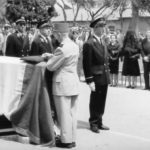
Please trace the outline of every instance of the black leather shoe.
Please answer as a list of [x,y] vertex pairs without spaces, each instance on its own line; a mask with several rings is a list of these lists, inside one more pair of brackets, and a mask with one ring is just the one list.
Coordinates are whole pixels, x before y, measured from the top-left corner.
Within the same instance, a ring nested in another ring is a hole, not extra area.
[[129,86],[126,86],[126,88],[131,88],[131,85],[127,85]]
[[92,131],[96,133],[100,133],[99,128],[96,126],[92,126],[90,127],[91,131]]
[[72,142],[72,147],[76,147],[76,143],[74,142]]
[[63,143],[59,142],[61,143],[56,143],[56,147],[65,148],[70,148],[75,147],[75,144],[71,143]]
[[97,127],[101,130],[109,130],[110,128],[104,125],[100,125]]

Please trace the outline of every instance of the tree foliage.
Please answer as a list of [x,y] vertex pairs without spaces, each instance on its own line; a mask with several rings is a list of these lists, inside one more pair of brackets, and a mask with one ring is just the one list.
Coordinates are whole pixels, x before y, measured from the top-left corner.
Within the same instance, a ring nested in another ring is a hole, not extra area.
[[23,16],[24,16],[27,21],[32,22],[32,20],[37,19],[35,20],[40,20],[45,18],[49,19],[54,16],[56,15],[55,9],[54,9],[53,5],[55,4],[55,0],[7,0],[6,9],[6,17],[10,22],[14,22],[19,18]]

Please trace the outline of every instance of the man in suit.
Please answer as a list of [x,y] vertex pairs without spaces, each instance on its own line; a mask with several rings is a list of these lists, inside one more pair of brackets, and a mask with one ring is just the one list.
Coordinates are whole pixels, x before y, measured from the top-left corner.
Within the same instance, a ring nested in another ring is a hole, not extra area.
[[54,71],[53,82],[53,92],[56,109],[58,120],[58,122],[60,126],[60,130],[61,136],[60,140],[56,145],[57,147],[70,148],[75,147],[76,145],[76,129],[77,124],[76,115],[77,101],[79,93],[79,80],[77,72],[77,68],[79,53],[79,49],[78,45],[74,43],[75,42],[71,40],[68,35],[69,31],[69,27],[67,23],[56,23],[55,26],[55,32],[58,36],[57,37],[59,41],[62,45],[56,49],[53,54],[50,55],[48,60],[47,65],[48,70],[53,71]]
[[83,67],[86,81],[89,86],[91,90],[90,101],[90,119],[89,117],[90,128],[93,132],[98,133],[99,133],[99,129],[104,130],[109,130],[108,126],[103,125],[102,119],[104,112],[106,99],[107,93],[108,85],[110,82],[109,71],[108,62],[107,49],[104,37],[104,28],[106,23],[104,18],[98,18],[91,23],[90,26],[93,30],[93,33],[87,41],[83,46]]
[[145,88],[143,89],[147,90],[150,90],[150,83],[149,79],[150,67],[150,31],[149,29],[146,33],[146,38],[143,39],[141,44],[142,46],[141,50],[141,54],[143,59],[144,72],[144,76]]
[[25,33],[26,25],[25,27],[26,23],[26,22],[24,18],[22,16],[22,18],[17,20],[16,23],[16,29],[15,33],[10,34],[7,39],[6,44],[6,48],[5,55],[7,56],[20,57],[27,56],[29,51],[29,41],[26,37],[26,31]]

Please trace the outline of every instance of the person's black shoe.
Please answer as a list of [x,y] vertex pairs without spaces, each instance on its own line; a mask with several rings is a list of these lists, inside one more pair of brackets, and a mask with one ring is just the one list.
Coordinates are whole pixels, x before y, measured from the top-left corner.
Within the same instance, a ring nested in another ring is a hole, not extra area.
[[56,143],[60,143],[61,141],[60,135],[57,135],[55,138]]
[[76,147],[76,143],[74,142],[72,142],[72,147]]
[[74,144],[72,143],[66,143],[58,142],[60,143],[56,143],[56,147],[65,148],[71,148],[75,147],[75,142]]
[[135,89],[137,87],[135,86],[131,86],[132,89]]
[[110,130],[110,128],[104,125],[100,125],[97,127],[101,130]]
[[150,88],[145,88],[142,90],[150,90]]
[[131,85],[127,85],[129,86],[126,86],[126,88],[131,88]]
[[96,126],[92,126],[90,127],[91,131],[92,131],[96,133],[100,133],[99,128]]

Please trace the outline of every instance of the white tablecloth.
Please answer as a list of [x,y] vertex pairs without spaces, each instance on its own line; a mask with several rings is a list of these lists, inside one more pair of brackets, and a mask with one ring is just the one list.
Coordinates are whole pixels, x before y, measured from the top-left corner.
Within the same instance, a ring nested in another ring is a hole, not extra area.
[[9,57],[1,56],[0,59],[0,114],[4,114],[8,119],[10,118],[10,114],[16,110],[18,106],[18,104],[20,100],[22,92],[22,86],[24,75],[25,69],[27,64],[23,62],[20,58],[13,57]]
[[55,139],[53,127],[53,121],[51,113],[50,100],[47,86],[45,78],[46,62],[43,62],[35,64],[30,64],[24,62],[18,58],[1,56],[0,59],[0,114],[4,114],[11,122],[14,128],[18,133],[29,137],[30,141],[36,144],[46,144],[49,146],[53,146],[55,143]]

